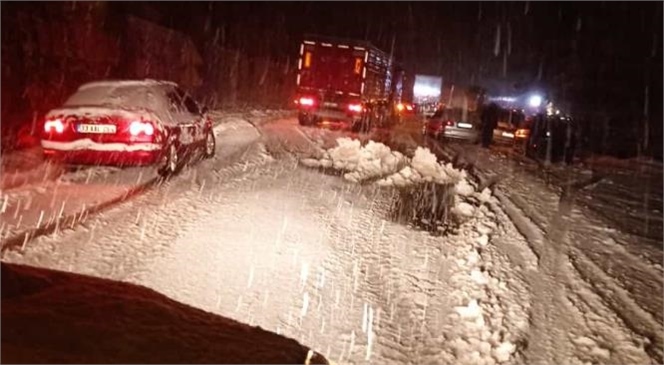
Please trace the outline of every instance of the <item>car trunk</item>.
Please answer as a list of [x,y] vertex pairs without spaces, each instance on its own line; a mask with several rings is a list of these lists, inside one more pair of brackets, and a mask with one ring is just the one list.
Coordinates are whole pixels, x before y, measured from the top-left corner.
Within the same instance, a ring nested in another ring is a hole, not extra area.
[[[156,136],[157,124],[146,113],[138,112],[130,112],[118,109],[98,107],[83,107],[79,108],[69,108],[61,109],[51,112],[47,118],[47,122],[58,119],[64,124],[64,129],[61,133],[44,131],[43,138],[47,140],[67,142],[82,139],[88,139],[97,143],[140,143],[153,142]],[[130,124],[134,121],[151,122],[156,132],[151,135],[140,133],[134,136],[130,132]]]

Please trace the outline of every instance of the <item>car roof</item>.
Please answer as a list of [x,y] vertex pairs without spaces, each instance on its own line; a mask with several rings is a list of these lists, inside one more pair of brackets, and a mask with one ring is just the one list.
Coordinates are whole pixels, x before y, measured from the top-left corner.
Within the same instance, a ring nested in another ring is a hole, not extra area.
[[82,90],[90,88],[99,87],[129,87],[133,86],[140,87],[147,87],[164,86],[177,87],[178,85],[173,82],[164,80],[144,79],[142,80],[101,80],[87,83],[80,86],[78,90]]

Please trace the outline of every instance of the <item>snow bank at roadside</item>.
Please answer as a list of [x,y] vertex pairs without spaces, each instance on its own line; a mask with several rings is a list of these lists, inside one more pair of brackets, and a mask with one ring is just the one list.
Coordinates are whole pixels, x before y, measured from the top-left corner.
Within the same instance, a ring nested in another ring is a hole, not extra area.
[[381,143],[377,143],[373,141],[369,141],[365,146],[361,146],[361,141],[349,138],[338,138],[336,147],[323,152],[323,157],[319,159],[305,159],[301,161],[305,166],[314,167],[332,168],[342,171],[346,171],[344,178],[350,181],[359,182],[393,173],[406,163],[406,158],[399,152],[393,151],[388,147]]
[[465,207],[470,210],[467,220],[455,235],[466,244],[458,245],[453,255],[457,265],[452,270],[450,282],[457,289],[451,295],[457,303],[450,315],[453,326],[446,331],[448,342],[458,364],[499,364],[514,361],[519,355],[520,345],[528,328],[529,299],[521,288],[523,284],[505,275],[505,271],[509,271],[508,261],[492,247],[495,235],[500,235],[501,228],[496,224],[496,217],[486,203],[492,198],[489,188],[477,193],[474,187],[466,182],[457,185],[457,191],[463,191],[456,196],[461,201],[455,208]]
[[[397,151],[393,151],[387,146],[381,143],[370,141],[362,147],[360,140],[348,138],[338,138],[336,147],[323,151],[323,156],[318,159],[307,158],[300,161],[307,167],[315,167],[332,168],[338,170],[345,171],[344,178],[350,181],[357,182],[378,178],[376,184],[380,186],[404,186],[427,182],[431,182],[439,184],[457,184],[466,178],[465,172],[454,168],[451,164],[441,164],[436,157],[428,148],[418,147],[413,157],[409,158]],[[461,191],[468,190],[462,186]]]

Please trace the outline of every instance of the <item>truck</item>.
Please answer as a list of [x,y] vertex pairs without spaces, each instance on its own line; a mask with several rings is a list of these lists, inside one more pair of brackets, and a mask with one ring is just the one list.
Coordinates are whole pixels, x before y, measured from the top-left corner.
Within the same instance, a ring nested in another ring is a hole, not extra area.
[[298,110],[298,120],[301,125],[310,126],[326,121],[342,122],[349,125],[354,132],[367,132],[373,127],[388,127],[393,123],[403,87],[402,82],[403,70],[390,55],[366,41],[339,38],[315,35],[306,35],[299,48],[298,72],[296,81],[297,85],[295,100]]

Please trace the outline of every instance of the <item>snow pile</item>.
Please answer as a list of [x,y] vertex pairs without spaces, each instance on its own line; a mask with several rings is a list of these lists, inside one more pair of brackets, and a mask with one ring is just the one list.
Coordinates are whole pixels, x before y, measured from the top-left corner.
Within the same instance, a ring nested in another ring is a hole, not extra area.
[[318,159],[305,159],[301,161],[305,166],[314,167],[333,168],[337,170],[346,171],[344,178],[350,181],[359,182],[370,179],[383,176],[398,171],[399,167],[405,163],[406,159],[400,152],[393,151],[388,147],[381,143],[370,141],[365,146],[361,146],[360,141],[349,138],[338,138],[336,147],[323,152],[322,158]]
[[415,152],[414,157],[410,160],[410,164],[397,173],[391,175],[377,182],[379,186],[404,186],[426,182],[430,182],[438,184],[456,184],[466,176],[464,172],[453,168],[451,164],[443,164],[439,163],[436,157],[428,148],[418,147]]
[[[338,138],[336,147],[323,151],[323,156],[318,159],[304,159],[300,162],[306,166],[313,167],[333,168],[337,170],[345,171],[344,178],[350,181],[359,182],[375,178],[382,178],[375,182],[380,186],[395,186],[402,187],[429,182],[439,184],[457,184],[466,177],[465,172],[454,168],[451,164],[440,164],[435,156],[428,148],[418,147],[412,159],[397,151],[393,151],[386,145],[372,141],[363,146],[359,140],[348,138]],[[462,193],[469,194],[474,190],[467,182],[460,187]]]

